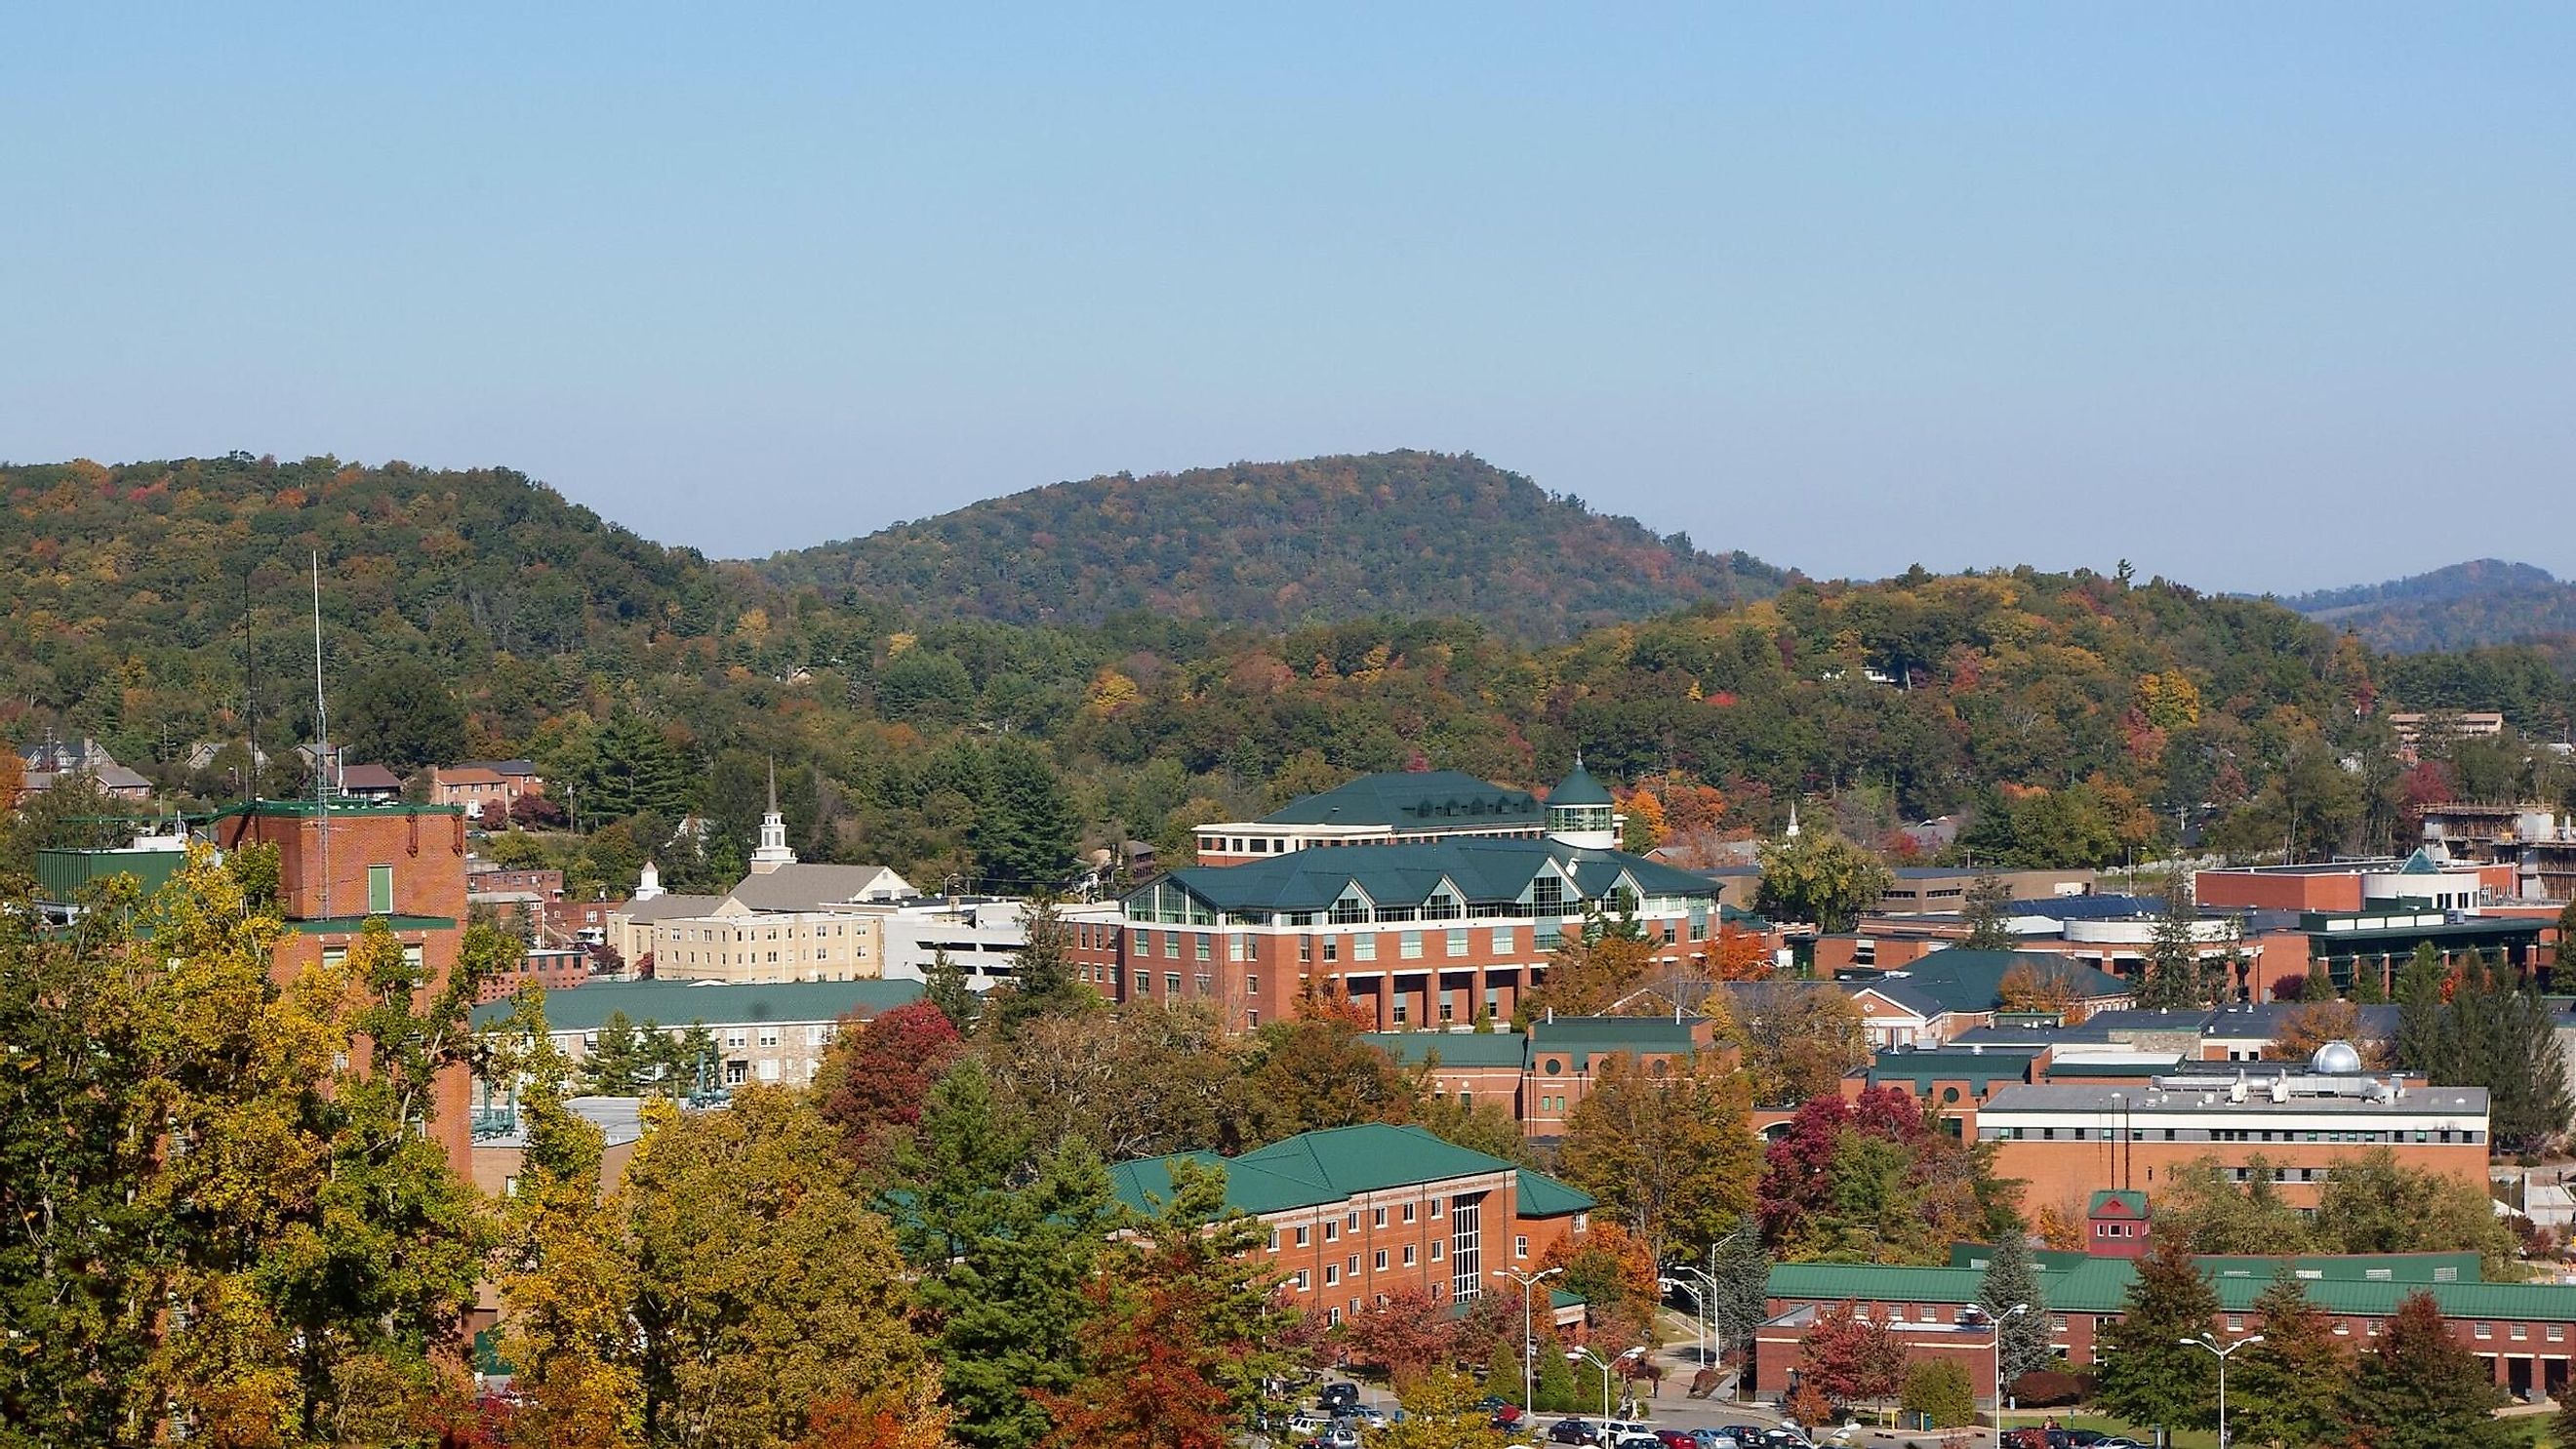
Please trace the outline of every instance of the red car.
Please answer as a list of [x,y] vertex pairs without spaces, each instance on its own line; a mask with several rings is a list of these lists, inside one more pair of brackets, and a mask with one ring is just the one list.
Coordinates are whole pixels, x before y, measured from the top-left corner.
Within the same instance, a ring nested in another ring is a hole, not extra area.
[[1654,1437],[1667,1449],[1699,1449],[1698,1442],[1691,1434],[1679,1430],[1666,1428],[1654,1430]]

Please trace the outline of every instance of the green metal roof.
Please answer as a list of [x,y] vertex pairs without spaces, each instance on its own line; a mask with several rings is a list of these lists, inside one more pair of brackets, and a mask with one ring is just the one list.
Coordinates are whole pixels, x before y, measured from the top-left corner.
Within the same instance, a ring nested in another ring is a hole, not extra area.
[[[2319,1309],[2342,1315],[2386,1316],[2411,1293],[2429,1293],[2449,1317],[2576,1322],[2576,1285],[2545,1283],[2494,1283],[2472,1280],[2475,1254],[2417,1254],[2380,1257],[2200,1260],[2224,1311],[2248,1310],[2286,1264]],[[1774,1299],[1962,1304],[1973,1301],[1985,1275],[1975,1268],[1795,1263],[1775,1266],[1768,1291]],[[2085,1258],[2065,1267],[2053,1255],[2040,1261],[2042,1287],[2052,1312],[2121,1313],[2136,1272],[2131,1259]],[[2431,1281],[2445,1265],[2460,1273],[2464,1281]],[[2371,1280],[2358,1275],[2387,1270],[2389,1279]]]
[[[1173,1155],[1225,1168],[1228,1206],[1257,1215],[1341,1201],[1355,1194],[1469,1176],[1517,1170],[1505,1160],[1451,1144],[1421,1128],[1366,1124],[1301,1134],[1229,1160],[1198,1152]],[[1114,1190],[1131,1209],[1149,1213],[1170,1194],[1170,1156],[1122,1163],[1110,1169]]]
[[1361,1033],[1358,1039],[1378,1048],[1402,1065],[1419,1065],[1435,1056],[1443,1066],[1459,1067],[1522,1068],[1526,1062],[1528,1037],[1518,1032],[1471,1033],[1413,1031]]
[[362,932],[369,921],[381,921],[395,933],[452,930],[458,928],[455,918],[427,916],[380,914],[286,919],[283,924],[289,931],[302,935],[355,934]]
[[[390,801],[378,801],[341,796],[328,802],[328,813],[333,817],[370,817],[410,815],[458,816],[464,814],[464,806]],[[203,818],[217,820],[247,816],[317,816],[325,807],[311,799],[261,799],[215,811]]]
[[[1715,882],[1626,852],[1578,848],[1553,839],[1462,837],[1422,843],[1302,850],[1227,867],[1184,867],[1161,878],[1218,911],[1325,913],[1353,885],[1377,904],[1413,906],[1425,902],[1447,881],[1468,904],[1516,904],[1551,862],[1583,899],[1601,900],[1625,877],[1640,894],[1710,899],[1718,892]],[[1424,928],[1472,928],[1491,920],[1463,919],[1424,923]],[[1568,899],[1567,914],[1576,913],[1580,903]],[[1150,883],[1129,898],[1157,889]]]
[[1529,1057],[1533,1063],[1559,1056],[1570,1058],[1574,1071],[1588,1071],[1596,1057],[1619,1055],[1687,1055],[1701,1049],[1694,1034],[1696,1018],[1677,1021],[1669,1017],[1564,1016],[1531,1023]]
[[1614,803],[1612,795],[1584,767],[1578,754],[1572,770],[1550,793],[1547,800],[1549,808],[1608,806]]
[[[773,1022],[827,1022],[861,1009],[872,1015],[921,999],[922,982],[878,980],[744,984],[670,980],[595,982],[546,994],[546,1009],[551,1029],[559,1031],[596,1031],[612,1013],[622,1011],[637,1026],[649,1020],[663,1026]],[[500,1001],[476,1007],[472,1018],[477,1027],[496,1023],[510,1015],[510,1002]]]
[[1419,772],[1391,772],[1365,775],[1326,791],[1293,802],[1260,819],[1262,824],[1376,826],[1416,829],[1444,824],[1460,828],[1542,824],[1541,806],[1529,792],[1497,786],[1456,770]]
[[177,874],[188,860],[185,851],[121,849],[46,849],[36,852],[36,874],[41,899],[66,904],[75,901],[83,889],[121,874],[133,878],[143,896],[150,896]]
[[2132,1217],[2145,1218],[2148,1210],[2147,1195],[2141,1190],[2097,1190],[2090,1195],[2087,1207],[2088,1217],[2100,1214],[2108,1203],[2116,1202]]
[[2020,1053],[1947,1051],[1880,1050],[1867,1070],[1867,1080],[1871,1086],[1903,1081],[1922,1089],[1938,1081],[1966,1081],[1981,1089],[1997,1080],[2029,1081],[2033,1055]]
[[1553,1217],[1588,1211],[1597,1206],[1597,1200],[1577,1188],[1541,1173],[1526,1168],[1519,1170],[1517,1200],[1520,1213],[1526,1217]]

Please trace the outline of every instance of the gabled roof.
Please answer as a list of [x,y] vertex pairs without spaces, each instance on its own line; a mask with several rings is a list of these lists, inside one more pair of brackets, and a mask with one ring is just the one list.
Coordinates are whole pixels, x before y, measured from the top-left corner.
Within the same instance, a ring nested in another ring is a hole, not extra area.
[[872,891],[899,897],[917,894],[907,881],[884,866],[793,863],[780,866],[769,872],[745,876],[724,898],[755,912],[806,912],[831,906],[864,902]]
[[1530,1030],[1532,1059],[1562,1056],[1570,1058],[1574,1071],[1589,1071],[1595,1058],[1618,1055],[1687,1055],[1700,1050],[1693,1020],[1676,1021],[1667,1016],[1645,1017],[1567,1017],[1533,1023]]
[[498,772],[482,766],[455,766],[436,769],[432,777],[437,783],[445,785],[460,784],[502,784],[504,777]]
[[1391,772],[1365,775],[1326,791],[1293,802],[1261,818],[1257,824],[1379,826],[1416,829],[1441,825],[1462,828],[1542,824],[1543,812],[1530,792],[1497,786],[1456,770],[1417,772]]
[[2097,1190],[2090,1195],[2087,1207],[2087,1218],[2105,1215],[2106,1208],[2116,1208],[2120,1216],[2144,1220],[2148,1215],[2147,1195],[2141,1190]]
[[1625,877],[1642,894],[1709,898],[1717,889],[1711,881],[1626,852],[1578,848],[1556,840],[1464,837],[1420,843],[1345,849],[1307,849],[1227,867],[1185,867],[1160,877],[1221,911],[1268,912],[1324,912],[1353,884],[1379,904],[1412,905],[1426,900],[1445,878],[1471,903],[1513,903],[1551,864],[1586,899],[1600,899]]
[[2441,875],[2446,873],[2444,867],[2433,859],[2425,848],[2419,846],[2404,862],[2396,873],[2400,875]]
[[1129,1208],[1148,1213],[1171,1192],[1170,1163],[1178,1157],[1223,1167],[1227,1175],[1227,1206],[1257,1215],[1340,1202],[1358,1193],[1515,1171],[1513,1163],[1451,1144],[1421,1128],[1366,1124],[1301,1134],[1229,1160],[1206,1153],[1187,1153],[1123,1163],[1110,1169],[1114,1191]]
[[[618,1010],[637,1026],[650,1019],[665,1027],[775,1022],[818,1023],[834,1021],[856,1010],[869,1017],[922,998],[923,982],[879,980],[743,984],[673,980],[593,982],[546,995],[546,1008],[551,1031],[594,1031]],[[511,1014],[509,1001],[478,1005],[471,1017],[477,1027],[496,1023]]]
[[346,790],[400,790],[403,782],[391,770],[380,764],[348,765],[339,772],[339,788]]
[[1592,1210],[1598,1201],[1576,1187],[1525,1167],[1518,1172],[1517,1208],[1522,1217],[1554,1217]]
[[508,760],[473,760],[460,762],[456,768],[468,768],[488,770],[503,776],[520,777],[539,775],[539,771],[530,761],[512,759]]
[[723,898],[709,895],[665,894],[648,899],[629,901],[617,907],[611,914],[625,917],[629,922],[646,923],[664,920],[702,917],[709,915],[722,903]]

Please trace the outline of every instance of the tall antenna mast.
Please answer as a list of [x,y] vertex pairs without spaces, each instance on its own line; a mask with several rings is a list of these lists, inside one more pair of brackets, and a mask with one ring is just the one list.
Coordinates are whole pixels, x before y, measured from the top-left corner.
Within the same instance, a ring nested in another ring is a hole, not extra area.
[[331,758],[324,690],[324,662],[322,624],[319,606],[318,549],[312,555],[312,606],[314,623],[317,738],[315,789],[319,835],[321,916],[328,920],[331,916],[331,871],[329,837],[329,772]]
[[244,580],[243,636],[244,640],[245,706],[247,760],[243,772],[243,802],[246,808],[257,799],[260,751],[257,738],[257,684],[255,630],[252,599],[252,574],[246,570]]

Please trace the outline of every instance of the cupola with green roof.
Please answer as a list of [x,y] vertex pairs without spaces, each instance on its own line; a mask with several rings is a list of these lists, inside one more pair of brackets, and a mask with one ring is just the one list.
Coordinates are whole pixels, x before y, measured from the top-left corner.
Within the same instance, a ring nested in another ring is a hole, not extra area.
[[1610,792],[1585,769],[1579,750],[1570,773],[1549,794],[1546,802],[1548,835],[1566,844],[1589,849],[1616,849],[1619,843],[1619,824]]

